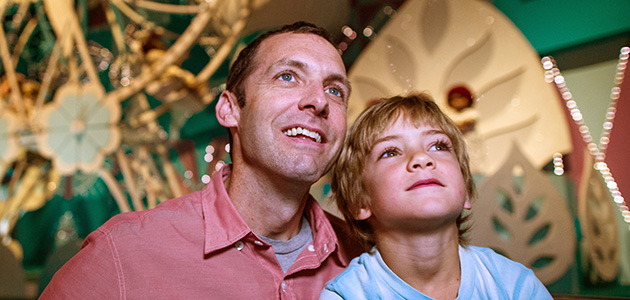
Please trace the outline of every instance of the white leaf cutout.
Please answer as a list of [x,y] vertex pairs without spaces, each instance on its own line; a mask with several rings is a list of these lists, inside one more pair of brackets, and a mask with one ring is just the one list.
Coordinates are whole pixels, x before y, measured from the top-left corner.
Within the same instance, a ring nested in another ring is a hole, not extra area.
[[589,270],[591,282],[596,283],[602,280],[609,282],[613,281],[616,277],[619,267],[619,246],[618,227],[615,216],[618,212],[615,207],[609,191],[600,173],[592,168],[593,164],[592,158],[588,151],[584,150],[585,161],[578,200],[578,215],[580,219],[580,226],[583,237],[582,241],[586,249],[586,257],[587,263],[585,269]]
[[407,92],[413,89],[416,85],[416,69],[417,65],[411,51],[406,44],[394,37],[389,37],[387,47],[387,59],[389,62],[389,72],[393,79],[396,81],[403,92]]
[[572,217],[564,199],[544,174],[534,168],[515,145],[508,159],[495,174],[484,180],[479,189],[479,199],[473,202],[471,244],[492,248],[513,260],[520,262],[532,269],[543,283],[548,284],[553,283],[565,273],[574,261],[576,240]]
[[448,1],[429,1],[424,4],[424,9],[420,10],[420,28],[422,45],[425,47],[428,53],[433,53],[442,40],[448,28],[449,18],[453,17],[449,14]]

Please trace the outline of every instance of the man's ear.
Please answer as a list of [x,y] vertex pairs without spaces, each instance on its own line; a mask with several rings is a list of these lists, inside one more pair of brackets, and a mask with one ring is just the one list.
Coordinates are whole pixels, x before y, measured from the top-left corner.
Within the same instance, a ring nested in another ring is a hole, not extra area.
[[357,220],[365,220],[369,218],[372,214],[370,209],[368,208],[361,208],[358,213],[353,217]]
[[238,104],[237,98],[235,94],[227,90],[222,92],[219,98],[215,108],[216,116],[219,123],[223,126],[227,128],[232,128],[238,126],[240,113],[240,108]]

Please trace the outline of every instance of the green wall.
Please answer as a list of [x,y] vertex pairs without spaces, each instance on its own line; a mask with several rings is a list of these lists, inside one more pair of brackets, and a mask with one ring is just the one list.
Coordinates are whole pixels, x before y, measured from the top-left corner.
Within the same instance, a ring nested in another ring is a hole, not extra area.
[[630,36],[630,1],[626,0],[497,0],[491,2],[509,18],[523,33],[538,52],[543,55],[557,51],[578,46],[587,43],[614,36],[623,35]]

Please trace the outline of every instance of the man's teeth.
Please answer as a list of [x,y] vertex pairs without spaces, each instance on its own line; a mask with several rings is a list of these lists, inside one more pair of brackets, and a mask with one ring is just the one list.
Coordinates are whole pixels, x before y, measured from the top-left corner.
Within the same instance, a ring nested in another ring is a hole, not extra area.
[[309,137],[314,140],[318,143],[321,143],[321,135],[316,132],[310,131],[306,129],[304,129],[300,127],[298,127],[294,128],[288,129],[284,131],[284,134],[288,136],[294,136],[301,135]]

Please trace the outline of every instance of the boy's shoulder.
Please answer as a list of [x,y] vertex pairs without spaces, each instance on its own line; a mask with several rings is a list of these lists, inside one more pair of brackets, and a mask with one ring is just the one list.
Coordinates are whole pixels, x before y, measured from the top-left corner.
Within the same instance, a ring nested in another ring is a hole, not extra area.
[[493,249],[485,247],[475,246],[470,246],[463,248],[462,255],[474,257],[481,262],[487,267],[495,268],[499,271],[505,271],[505,269],[512,269],[530,270],[522,264],[494,251]]
[[377,284],[377,279],[374,277],[372,265],[376,263],[375,257],[369,253],[364,253],[359,256],[354,258],[343,272],[327,283],[325,289],[333,292],[344,297],[344,298],[351,297],[354,299],[370,299],[365,296],[367,295],[372,294],[374,288]]
[[363,282],[367,282],[374,279],[368,276],[369,270],[368,272],[369,265],[375,263],[374,256],[367,252],[365,252],[351,260],[346,269],[332,280],[331,279],[330,283],[344,285],[350,282],[355,283]]
[[532,270],[521,263],[510,259],[500,254],[489,248],[473,246],[469,246],[460,250],[460,260],[462,267],[462,282],[467,282],[471,284],[461,292],[473,298],[477,295],[488,298],[499,298],[506,297],[512,299],[552,299],[548,291]]

